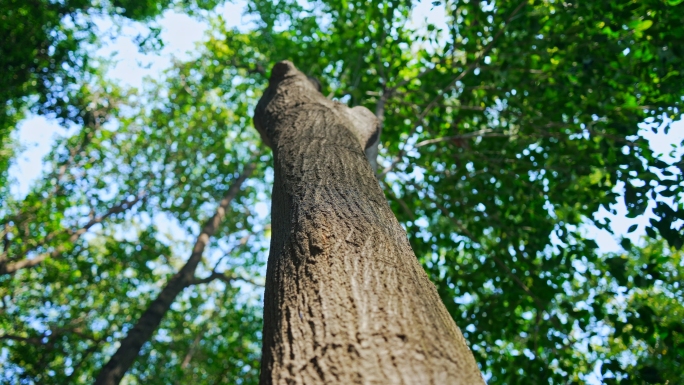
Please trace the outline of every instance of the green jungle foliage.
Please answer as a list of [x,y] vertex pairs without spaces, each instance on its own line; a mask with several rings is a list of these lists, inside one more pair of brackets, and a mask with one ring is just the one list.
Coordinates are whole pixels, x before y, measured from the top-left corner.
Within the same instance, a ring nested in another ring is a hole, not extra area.
[[[610,384],[684,384],[684,230],[684,144],[674,148],[669,158],[653,152],[639,130],[668,131],[672,121],[681,119],[684,93],[684,3],[680,0],[562,1],[554,0],[433,2],[444,9],[448,29],[411,24],[412,1],[340,1],[252,0],[247,3],[248,28],[229,29],[211,1],[4,0],[0,2],[0,176],[0,383],[88,384],[167,280],[182,267],[202,223],[214,214],[219,200],[249,163],[258,167],[233,201],[196,274],[199,279],[218,272],[240,277],[232,281],[210,280],[186,288],[123,380],[128,384],[257,384],[259,370],[262,284],[270,232],[263,208],[268,207],[272,180],[271,156],[251,124],[252,110],[267,83],[268,69],[285,58],[322,82],[324,94],[353,106],[362,104],[383,117],[378,177],[420,260],[467,339],[489,384],[582,384],[590,380]],[[100,40],[93,17],[109,17],[124,23],[136,20],[149,26],[153,45],[159,45],[155,21],[168,7],[199,16],[210,22],[210,30],[190,61],[180,62],[141,89],[125,89],[106,78],[106,64],[93,65],[89,54]],[[10,195],[8,168],[19,152],[8,136],[27,111],[47,116],[73,128],[44,159],[47,169],[25,197]],[[602,254],[584,230],[588,224],[610,230],[610,223],[596,216],[601,208],[612,211],[622,195],[630,218],[651,218],[642,228],[648,236],[638,246],[623,238],[623,253]]]

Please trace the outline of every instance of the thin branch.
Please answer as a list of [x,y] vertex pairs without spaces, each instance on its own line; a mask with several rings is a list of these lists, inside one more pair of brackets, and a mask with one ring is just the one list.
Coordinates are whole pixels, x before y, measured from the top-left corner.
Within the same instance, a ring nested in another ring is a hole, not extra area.
[[[220,298],[215,298],[215,305],[212,309],[210,314],[202,323],[201,329],[198,332],[192,344],[188,350],[180,366],[181,372],[182,374],[190,364],[194,355],[195,355],[201,342],[209,328],[209,321],[213,320],[220,312],[219,310],[222,308],[222,303],[226,301],[227,292],[225,289]],[[176,382],[177,385],[183,383],[183,376],[180,376]]]
[[472,63],[444,88],[442,92],[427,108],[428,109],[444,96],[446,92],[454,86],[458,81],[462,80],[464,76],[477,67],[482,59],[494,46],[496,42],[506,29],[511,21],[515,16],[529,1],[525,0],[518,5],[505,21],[503,27],[497,32],[493,38],[482,51],[479,52],[476,58]]
[[404,211],[412,221],[415,221],[415,214],[410,210],[408,206],[394,191],[388,182],[384,179],[383,178],[383,183],[388,189],[392,194],[400,205]]
[[190,281],[188,286],[193,285],[205,284],[212,282],[217,279],[228,284],[229,284],[236,278],[231,274],[216,272],[212,272],[210,275],[204,278],[195,278],[191,281]]
[[77,364],[72,367],[72,372],[67,378],[71,379],[75,377],[80,369],[85,363],[88,358],[100,348],[100,346],[104,340],[104,338],[94,342],[92,346],[91,346],[82,354],[80,359]]
[[[79,337],[83,340],[98,341],[93,335],[84,332],[82,328],[77,325],[83,322],[83,318],[80,317],[69,322],[73,325],[69,325],[60,327],[54,326],[50,327],[50,333],[46,332],[34,337],[24,337],[19,335],[7,334],[0,336],[0,340],[10,340],[37,345],[45,346],[53,344],[56,339],[68,334],[73,334]],[[44,338],[48,341],[43,342]]]
[[249,239],[253,234],[254,233],[250,233],[241,238],[240,240],[235,246],[228,251],[224,253],[224,255],[219,258],[214,267],[211,272],[216,272],[218,267],[223,260],[229,256],[238,249],[244,247]]
[[[498,266],[503,269],[510,278],[519,285],[522,290],[531,297],[533,301],[537,304],[539,311],[545,308],[544,304],[522,281],[504,262],[495,255],[489,255],[489,257],[493,259]],[[430,194],[425,194],[428,199],[437,206],[444,216],[450,220],[455,227],[456,227],[464,234],[473,241],[476,241],[476,237],[459,221],[452,217],[447,208],[442,205],[435,199],[430,196]]]
[[[189,365],[196,350],[207,328],[206,324],[204,324],[201,331],[197,335],[194,340],[190,348],[186,354],[182,363],[180,367],[181,370],[185,370]],[[215,313],[216,312],[212,312],[212,318]]]
[[413,146],[413,149],[436,143],[447,141],[457,140],[470,138],[477,137],[509,137],[509,134],[499,133],[495,133],[490,129],[483,129],[481,130],[464,134],[446,137],[431,139],[422,141]]
[[5,335],[0,336],[0,340],[11,340],[26,343],[33,345],[42,345],[42,338],[44,337],[23,337],[16,335],[5,334]]
[[184,88],[186,92],[194,98],[198,97],[197,96],[197,94],[189,88],[189,87],[186,81],[186,77],[185,76],[181,74],[179,77],[181,82],[182,87]]
[[[409,138],[413,136],[419,126],[425,126],[425,119],[427,115],[435,106],[445,96],[447,91],[449,90],[467,75],[471,71],[475,69],[479,64],[482,58],[491,50],[498,39],[503,33],[515,15],[527,4],[527,0],[521,2],[505,21],[503,26],[495,35],[490,43],[481,51],[480,51],[475,60],[443,89],[423,110],[417,118],[417,122],[413,127],[408,136]],[[380,174],[377,178],[382,178],[399,163],[407,151],[407,147],[405,144],[391,163]]]
[[[210,239],[214,235],[223,219],[230,204],[237,196],[245,180],[252,174],[256,167],[255,163],[249,163],[244,169],[242,173],[233,183],[219,203],[215,213],[205,224],[197,238],[191,254],[184,266],[169,280],[159,294],[140,317],[134,326],[120,342],[118,349],[100,371],[95,380],[94,385],[114,385],[119,384],[124,375],[134,363],[144,343],[149,341],[177,296],[186,288],[197,281],[194,275],[203,253]],[[230,279],[230,277],[223,275],[224,279]]]
[[[48,258],[55,258],[67,250],[68,247],[72,245],[84,234],[91,228],[96,225],[101,223],[109,217],[113,215],[127,211],[140,201],[145,198],[146,193],[142,192],[137,197],[130,201],[126,200],[110,208],[101,216],[93,218],[82,227],[76,230],[68,230],[66,233],[70,235],[66,242],[55,248],[53,251],[44,253],[30,259],[23,259],[15,262],[4,264],[0,264],[0,275],[11,274],[21,269],[33,267],[41,263]],[[46,237],[47,242],[56,236],[51,234]],[[27,250],[18,257],[25,257],[28,252]],[[0,261],[7,255],[3,254]]]
[[266,71],[265,67],[261,62],[257,62],[253,65],[246,63],[242,64],[233,59],[228,62],[228,64],[238,69],[242,69],[246,70],[248,74],[257,74],[261,75],[265,77],[266,75]]
[[242,277],[234,275],[233,273],[219,272],[213,271],[209,276],[202,278],[195,278],[189,282],[188,286],[192,285],[196,285],[209,283],[215,280],[218,280],[229,284],[237,280],[252,284],[253,285],[258,287],[262,287],[265,285],[255,281],[250,278]]
[[[94,111],[88,111],[84,120],[85,126],[81,133],[86,133],[78,145],[70,148],[68,158],[62,162],[58,168],[52,170],[44,179],[49,180],[53,175],[55,178],[54,188],[41,200],[41,204],[45,204],[50,199],[60,194],[64,188],[64,182],[67,174],[67,170],[78,167],[88,159],[84,157],[80,162],[75,162],[76,155],[84,153],[86,148],[91,142],[93,137],[100,127],[98,120],[99,109]],[[0,256],[0,262],[7,260],[7,251],[9,244],[7,237],[11,227],[17,227],[22,224],[26,227],[25,233],[28,233],[28,225],[29,215],[36,213],[20,209],[18,213],[7,219],[3,226],[2,236],[5,242],[3,253]],[[32,211],[41,205],[31,207]],[[8,223],[13,221],[14,225]],[[95,115],[95,119],[91,118]]]

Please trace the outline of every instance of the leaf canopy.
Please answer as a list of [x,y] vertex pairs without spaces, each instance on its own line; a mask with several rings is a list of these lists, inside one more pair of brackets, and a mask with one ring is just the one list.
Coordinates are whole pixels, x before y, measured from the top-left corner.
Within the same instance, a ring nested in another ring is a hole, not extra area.
[[[433,2],[444,22],[422,24],[411,1],[287,1],[253,0],[246,4],[250,27],[230,29],[213,2],[112,2],[112,12],[137,20],[151,20],[171,5],[192,13],[204,8],[211,27],[192,60],[178,62],[142,90],[125,89],[107,80],[104,67],[89,69],[88,81],[68,68],[86,68],[82,49],[96,38],[87,25],[64,23],[63,2],[36,10],[10,1],[7,9],[28,14],[46,28],[25,34],[3,17],[0,27],[55,49],[49,65],[40,64],[41,56],[23,45],[2,58],[28,64],[0,90],[8,112],[28,95],[40,95],[41,111],[78,123],[77,133],[58,142],[46,161],[49,169],[26,197],[13,197],[2,187],[2,266],[48,254],[42,263],[0,277],[3,381],[79,383],[93,377],[165,281],[181,266],[200,223],[211,216],[219,199],[246,164],[257,161],[259,168],[235,202],[206,254],[199,276],[217,268],[259,281],[270,234],[264,212],[272,181],[271,161],[251,124],[251,112],[267,81],[267,68],[286,58],[322,82],[324,94],[350,105],[365,105],[383,119],[379,179],[420,260],[469,343],[489,383],[663,383],[682,383],[682,236],[684,177],[681,144],[666,155],[655,153],[643,135],[643,129],[666,133],[681,114],[684,85],[682,48],[684,9],[679,1],[567,2],[545,1],[465,1]],[[188,288],[166,316],[155,338],[147,343],[126,379],[130,383],[257,383],[261,313],[259,285],[213,282]],[[602,253],[587,228],[612,229],[598,214],[624,201],[629,218],[650,218],[647,223],[627,231],[644,230],[649,238],[636,245],[624,238],[621,253]],[[49,29],[63,31],[67,44],[63,54]],[[76,2],[71,12],[84,12],[94,5]],[[231,247],[249,234],[248,246]]]

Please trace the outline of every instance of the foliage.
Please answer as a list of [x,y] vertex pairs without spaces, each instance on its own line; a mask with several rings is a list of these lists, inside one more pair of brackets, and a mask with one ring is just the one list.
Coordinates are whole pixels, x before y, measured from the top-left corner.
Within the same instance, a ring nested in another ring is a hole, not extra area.
[[[681,383],[684,379],[684,329],[681,321],[684,314],[684,293],[681,282],[684,275],[683,251],[666,247],[661,241],[649,241],[643,248],[630,248],[630,252],[620,255],[609,255],[598,262],[608,266],[609,276],[599,276],[603,271],[595,265],[590,268],[591,272],[584,287],[594,289],[591,309],[597,321],[611,330],[606,343],[593,348],[605,359],[601,371],[613,371],[613,377],[623,379],[620,383]],[[619,381],[607,381],[615,384]]]
[[[458,325],[463,331],[490,383],[585,383],[598,364],[607,383],[682,383],[682,235],[684,170],[679,148],[673,150],[674,164],[654,153],[640,133],[640,123],[665,132],[681,115],[684,82],[682,46],[684,9],[677,1],[567,2],[544,1],[434,2],[445,13],[446,27],[416,25],[411,19],[415,5],[408,1],[286,1],[252,0],[247,9],[256,22],[252,29],[229,30],[220,15],[211,16],[211,29],[193,61],[179,62],[144,90],[120,90],[94,70],[88,80],[74,76],[70,98],[61,101],[79,126],[77,133],[59,142],[47,160],[50,169],[26,197],[0,196],[4,264],[59,251],[36,267],[0,277],[3,372],[5,381],[81,383],[92,377],[161,285],[187,259],[188,243],[242,168],[255,160],[260,166],[213,241],[200,273],[208,275],[221,254],[220,268],[250,276],[260,275],[269,232],[255,207],[268,200],[272,171],[251,123],[251,109],[266,84],[267,68],[286,58],[322,81],[324,94],[350,105],[365,105],[383,118],[379,179],[416,252]],[[187,289],[127,377],[129,383],[216,382],[257,383],[260,310],[253,304],[259,292],[250,284],[235,286],[216,282]],[[601,207],[610,211],[622,194],[631,218],[647,216],[650,201],[655,207],[641,248],[623,240],[624,253],[604,256],[582,230],[588,223],[610,230],[610,222],[593,219]],[[171,2],[113,2],[116,13],[148,21]],[[33,75],[3,87],[5,100],[64,92],[57,81],[43,89],[25,88]],[[95,218],[103,218],[86,235],[72,236]],[[249,233],[248,247],[225,251]],[[73,25],[74,37],[88,26]],[[179,6],[212,8],[216,3]],[[170,226],[185,235],[166,234]],[[104,215],[124,202],[123,210]],[[16,49],[17,58],[30,58]],[[174,223],[164,230],[159,223]]]
[[[86,113],[98,117],[58,144],[46,159],[51,169],[23,200],[5,199],[3,263],[7,265],[49,254],[42,264],[0,276],[0,296],[4,299],[1,320],[3,352],[8,357],[3,382],[52,383],[89,382],[112,353],[114,344],[132,326],[165,281],[181,267],[189,252],[187,236],[197,232],[197,225],[207,219],[247,161],[268,162],[268,156],[261,159],[256,134],[248,125],[246,101],[237,99],[245,90],[234,86],[221,91],[197,87],[204,99],[187,93],[185,83],[171,80],[138,95],[122,92],[109,82],[82,92]],[[232,378],[246,384],[255,383],[258,369],[257,331],[260,327],[260,309],[253,307],[260,291],[251,284],[233,286],[217,281],[187,289],[166,317],[155,340],[146,345],[137,364],[129,373],[128,383],[168,383],[170,378],[183,378],[205,384]],[[212,243],[198,277],[207,276],[215,269],[255,278],[263,261],[264,242],[258,239],[244,247],[234,248],[245,235],[260,236],[265,224],[249,210],[256,198],[266,195],[262,187],[250,181],[230,207],[216,241]],[[195,69],[188,65],[171,70],[168,76],[173,79],[188,78]],[[264,179],[261,171],[253,178]],[[122,208],[120,202],[132,202]]]
[[[0,34],[4,42],[0,49],[0,66],[7,75],[0,78],[0,141],[5,142],[17,121],[22,117],[26,107],[37,113],[50,115],[65,123],[75,120],[78,124],[78,114],[72,107],[79,104],[69,99],[79,96],[78,86],[91,70],[90,54],[97,39],[98,30],[95,24],[97,18],[106,15],[117,17],[120,25],[128,20],[140,21],[151,20],[172,6],[195,12],[201,9],[212,9],[219,3],[214,0],[183,1],[159,0],[131,1],[123,0],[108,1],[74,0],[57,1],[47,0],[26,1],[16,0],[5,0],[0,3]],[[156,35],[153,27],[149,37],[140,39],[142,43]]]

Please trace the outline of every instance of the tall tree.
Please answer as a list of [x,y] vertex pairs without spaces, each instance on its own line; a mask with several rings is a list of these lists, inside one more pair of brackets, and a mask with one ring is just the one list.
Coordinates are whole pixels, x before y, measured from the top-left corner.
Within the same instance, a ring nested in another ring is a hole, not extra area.
[[[78,75],[81,51],[40,69],[22,88],[12,85],[0,95],[36,96],[33,79],[55,79],[45,84],[55,109],[32,103],[33,111],[69,116],[74,134],[59,141],[45,161],[45,172],[26,197],[10,195],[11,178],[3,183],[14,146],[4,141],[0,161],[0,254],[4,266],[28,266],[0,276],[0,383],[87,383],[97,375],[166,284],[185,263],[203,223],[215,213],[216,203],[262,145],[249,119],[273,61],[287,58],[321,81],[323,94],[352,108],[363,106],[376,113],[383,129],[378,160],[381,186],[421,265],[468,342],[489,384],[594,382],[677,383],[682,339],[678,303],[684,302],[676,273],[682,236],[683,165],[680,145],[661,157],[642,135],[646,128],[665,133],[682,113],[683,9],[681,0],[583,2],[522,0],[434,2],[435,24],[424,24],[416,15],[416,0],[250,0],[243,29],[228,30],[223,16],[209,11],[210,31],[190,62],[180,62],[142,90],[123,90],[103,80],[100,70]],[[258,383],[262,293],[251,284],[216,280],[181,291],[122,379],[130,384],[207,383]],[[196,275],[208,278],[218,261],[220,269],[258,277],[270,235],[264,218],[274,173],[269,152],[264,154],[200,260]],[[604,256],[587,234],[587,223],[610,229],[601,214],[623,201],[637,228],[662,246],[641,249],[622,239],[623,253]],[[35,20],[64,4],[106,7],[106,12],[136,18],[136,7],[157,14],[165,7],[196,4],[188,1],[44,2],[51,6],[33,10],[37,3],[7,2],[0,5],[32,12]],[[67,16],[51,38],[61,39],[60,28],[72,29],[76,36],[91,38],[88,25],[70,24]],[[32,57],[27,43],[1,46],[25,61],[30,72]],[[65,83],[43,71],[52,69],[77,75]],[[243,248],[231,249],[256,228],[256,234]],[[0,11],[0,23],[25,21]],[[43,29],[33,29],[17,38],[42,35]]]
[[265,292],[261,384],[320,384],[332,382],[350,384],[476,384],[484,382],[466,342],[413,253],[403,230],[388,205],[364,151],[378,144],[379,127],[376,117],[365,107],[351,108],[325,98],[314,84],[290,62],[284,61],[273,66],[268,87],[255,110],[255,124],[263,139],[274,151],[275,173],[271,222],[274,235],[271,241]]

